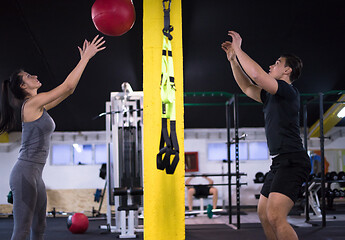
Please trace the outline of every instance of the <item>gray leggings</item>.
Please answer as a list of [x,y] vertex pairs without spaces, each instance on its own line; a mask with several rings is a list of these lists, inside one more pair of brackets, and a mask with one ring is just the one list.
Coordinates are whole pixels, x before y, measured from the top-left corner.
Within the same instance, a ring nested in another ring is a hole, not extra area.
[[10,187],[13,193],[13,205],[14,227],[11,240],[25,240],[31,231],[30,240],[42,240],[46,224],[46,209],[47,199],[45,185],[42,178],[42,171],[44,167],[44,164],[40,164],[27,161],[18,160],[12,170],[10,177]]

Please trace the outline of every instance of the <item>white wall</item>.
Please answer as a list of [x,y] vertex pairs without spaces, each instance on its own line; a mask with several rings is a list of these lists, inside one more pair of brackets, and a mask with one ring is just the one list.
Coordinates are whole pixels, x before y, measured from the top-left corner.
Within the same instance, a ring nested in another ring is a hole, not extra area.
[[[104,180],[99,177],[99,173],[100,165],[52,166],[48,158],[43,174],[43,178],[46,184],[47,189],[79,189],[104,188]],[[185,132],[185,152],[198,152],[199,164],[199,173],[222,173],[222,162],[208,161],[207,146],[209,142],[226,142],[226,129],[187,129]],[[268,159],[264,160],[240,161],[240,172],[247,173],[247,176],[241,178],[241,182],[247,182],[249,185],[241,187],[241,205],[256,205],[258,201],[254,198],[254,194],[258,194],[261,188],[261,184],[254,184],[253,180],[257,171],[268,172],[271,161]],[[7,195],[9,191],[9,178],[11,170],[17,159],[19,147],[16,147],[9,152],[0,152],[0,204],[7,204]],[[340,171],[344,161],[345,139],[341,136],[325,144],[325,154],[327,159],[330,163],[330,171]],[[247,141],[260,140],[265,139],[264,129],[240,129],[240,134],[244,133],[248,133]],[[224,200],[228,204],[227,191],[227,186],[224,187],[218,186],[219,196],[218,206],[222,206]],[[213,177],[214,183],[222,183],[222,177]],[[62,133],[54,133],[53,138],[62,138],[66,139],[66,136],[62,137]],[[235,205],[235,185],[232,188],[232,201]],[[192,183],[208,183],[199,178],[199,182],[195,179]],[[232,172],[236,171],[234,162],[231,166]],[[224,163],[224,172],[227,173],[227,167]],[[206,203],[211,203],[211,198]],[[93,138],[89,137],[91,143]],[[231,179],[234,183],[235,178]],[[195,202],[196,206],[199,203]]]
[[0,152],[0,204],[6,204],[7,202],[7,193],[8,195],[10,189],[9,184],[9,179],[11,171],[17,159],[18,154],[19,150],[19,147],[14,148],[11,152]]
[[105,181],[99,177],[99,170],[102,165],[86,165],[64,166],[53,166],[48,163],[45,167],[43,174],[43,179],[46,185],[46,189],[82,189],[103,188]]

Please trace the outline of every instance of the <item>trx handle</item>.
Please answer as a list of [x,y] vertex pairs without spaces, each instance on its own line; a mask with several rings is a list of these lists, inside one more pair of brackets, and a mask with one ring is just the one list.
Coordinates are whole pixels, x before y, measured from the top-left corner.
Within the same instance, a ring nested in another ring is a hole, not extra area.
[[[157,169],[161,170],[165,169],[167,174],[172,174],[174,173],[179,161],[179,147],[176,132],[176,122],[172,120],[170,122],[170,136],[169,136],[167,128],[167,120],[166,118],[162,118],[162,128],[160,144],[160,150],[158,154],[157,155]],[[172,163],[170,163],[171,155],[175,155],[174,156]],[[164,153],[165,155],[163,159],[163,157]],[[165,148],[164,144],[166,144]]]

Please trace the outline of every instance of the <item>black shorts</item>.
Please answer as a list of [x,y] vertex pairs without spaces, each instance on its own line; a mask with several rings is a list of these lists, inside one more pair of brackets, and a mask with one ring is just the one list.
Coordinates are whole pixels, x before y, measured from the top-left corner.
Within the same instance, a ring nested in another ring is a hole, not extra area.
[[297,199],[301,190],[302,184],[306,182],[311,170],[311,165],[309,157],[305,151],[301,152],[281,154],[272,160],[272,164],[270,168],[271,169],[266,176],[264,184],[260,193],[267,198],[271,192],[277,192],[283,194],[287,196],[295,203]]
[[209,194],[210,187],[207,185],[196,185],[192,187],[196,188],[195,189],[195,193],[194,196],[197,197],[206,197],[211,194]]

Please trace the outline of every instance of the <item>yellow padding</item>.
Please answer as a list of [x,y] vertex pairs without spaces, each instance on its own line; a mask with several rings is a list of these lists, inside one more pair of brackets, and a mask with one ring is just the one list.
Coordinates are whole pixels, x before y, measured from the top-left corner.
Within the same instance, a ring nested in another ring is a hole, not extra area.
[[8,143],[9,141],[9,136],[7,132],[6,132],[2,134],[0,134],[0,143]]
[[[181,240],[185,239],[185,225],[184,220],[185,204],[184,200],[185,196],[184,177],[184,154],[180,154],[181,159],[173,175],[169,175],[164,172],[156,169],[156,156],[159,150],[161,127],[161,104],[160,89],[162,54],[162,30],[164,26],[164,19],[162,0],[143,0],[143,80],[144,102],[144,208],[144,239],[151,240],[168,240],[172,239]],[[172,44],[174,63],[174,70],[176,90],[176,130],[180,147],[180,153],[184,153],[184,133],[183,128],[184,124],[183,93],[183,69],[182,46],[182,22],[181,1],[176,0],[172,0],[171,5],[171,24],[174,27]]]
[[[326,112],[323,116],[324,120],[324,134],[325,134],[331,129],[340,121],[343,119],[336,116],[345,105],[342,103],[334,103]],[[320,121],[318,120],[319,121],[315,122],[309,130],[308,137],[320,137]],[[345,101],[345,94],[344,94],[337,100],[340,101]]]

